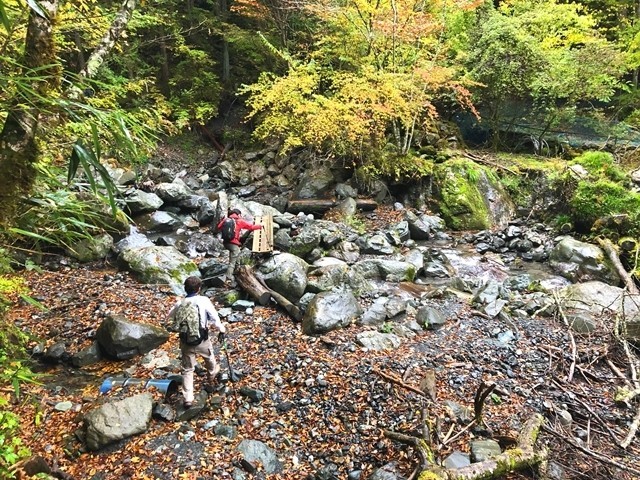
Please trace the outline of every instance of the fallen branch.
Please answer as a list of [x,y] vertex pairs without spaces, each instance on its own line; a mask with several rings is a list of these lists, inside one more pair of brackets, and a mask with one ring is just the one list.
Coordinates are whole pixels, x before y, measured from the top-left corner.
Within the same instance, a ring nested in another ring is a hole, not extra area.
[[436,465],[433,452],[428,446],[424,440],[390,431],[384,431],[385,437],[413,446],[418,452],[425,467],[418,477],[433,480],[484,480],[501,478],[508,473],[533,467],[546,459],[547,453],[546,449],[535,450],[534,446],[544,419],[541,414],[534,414],[525,424],[521,431],[518,440],[517,448],[507,450],[501,454],[486,461],[475,463],[465,467],[455,469],[448,469]]
[[611,241],[607,239],[598,238],[598,242],[607,255],[616,271],[624,283],[630,294],[636,295],[640,295],[640,292],[633,279],[623,266],[615,247]]
[[515,176],[520,176],[521,174],[509,168],[492,161],[485,159],[469,153],[465,152],[463,155],[476,163],[480,163],[504,170]]
[[571,382],[573,378],[575,371],[577,359],[577,346],[570,326],[562,308],[560,299],[557,291],[554,291],[554,299],[556,303],[559,313],[567,329],[568,334],[570,338],[572,349],[571,355],[572,357],[572,362],[570,366],[569,371],[567,378],[567,382]]
[[411,385],[405,383],[399,378],[376,369],[375,368],[374,373],[376,373],[388,381],[420,395],[424,397],[427,395],[423,391],[418,388]]
[[577,449],[583,453],[601,462],[634,474],[640,478],[640,471],[628,465],[623,464],[592,450],[586,448],[574,442],[562,434],[556,431],[552,428],[546,425],[542,425],[542,430],[562,440],[569,445]]
[[486,383],[482,381],[477,390],[474,399],[474,421],[479,425],[483,425],[484,423],[482,419],[482,413],[484,405],[486,399],[496,387],[496,384],[492,382],[490,383]]

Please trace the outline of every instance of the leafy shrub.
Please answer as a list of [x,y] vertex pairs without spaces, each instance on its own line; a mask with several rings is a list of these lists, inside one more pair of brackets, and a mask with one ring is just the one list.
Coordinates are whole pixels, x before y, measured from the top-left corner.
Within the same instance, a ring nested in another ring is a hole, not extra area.
[[640,195],[630,191],[624,186],[606,179],[601,179],[595,182],[579,182],[574,195],[570,202],[570,204],[574,211],[573,215],[577,222],[584,224],[591,225],[598,219],[608,215],[617,214],[628,214],[633,217],[632,220],[637,221],[640,210]]
[[572,163],[581,165],[592,175],[598,177],[604,177],[615,182],[623,182],[628,180],[628,176],[615,164],[613,156],[609,152],[594,151],[590,151],[584,153],[575,159]]
[[[20,359],[24,357],[24,348],[27,338],[20,330],[6,322],[5,315],[9,305],[9,297],[16,294],[26,296],[26,288],[21,280],[3,275],[0,279],[0,383],[4,385],[11,385],[16,398],[20,397],[22,382],[35,382],[36,378],[27,365]],[[30,453],[23,443],[19,436],[20,418],[9,410],[10,406],[8,396],[3,393],[0,397],[0,478],[15,478],[10,470],[11,466],[21,459],[27,457]]]

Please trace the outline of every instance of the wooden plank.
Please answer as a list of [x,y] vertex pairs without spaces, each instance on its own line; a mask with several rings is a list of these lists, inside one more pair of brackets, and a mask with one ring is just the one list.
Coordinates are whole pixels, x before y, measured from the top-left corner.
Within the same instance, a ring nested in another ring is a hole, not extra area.
[[273,251],[273,222],[271,214],[254,218],[255,224],[261,225],[265,228],[252,232],[254,233],[252,251],[258,253],[270,252]]

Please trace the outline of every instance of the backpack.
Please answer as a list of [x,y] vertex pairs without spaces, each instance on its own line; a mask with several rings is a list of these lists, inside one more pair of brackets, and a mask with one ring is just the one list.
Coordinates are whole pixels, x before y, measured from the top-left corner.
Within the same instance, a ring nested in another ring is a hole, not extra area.
[[235,238],[236,227],[236,223],[234,219],[230,218],[226,218],[222,224],[221,233],[222,240],[226,243],[228,243]]
[[181,341],[190,346],[194,346],[198,345],[208,338],[208,328],[202,327],[201,322],[199,308],[194,302],[188,301],[183,301],[176,311],[176,322],[178,326],[179,336]]

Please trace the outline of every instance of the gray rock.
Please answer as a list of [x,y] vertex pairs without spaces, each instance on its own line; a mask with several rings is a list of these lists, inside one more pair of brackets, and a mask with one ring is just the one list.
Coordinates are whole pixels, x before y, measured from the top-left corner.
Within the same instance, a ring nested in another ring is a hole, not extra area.
[[348,264],[354,264],[359,260],[360,256],[360,250],[358,246],[354,243],[349,241],[343,241],[334,248],[329,251],[327,255],[331,257],[336,258],[342,260]]
[[397,462],[390,462],[382,467],[375,470],[371,475],[370,480],[406,480],[401,474]]
[[106,233],[92,237],[80,240],[67,250],[69,254],[81,262],[90,262],[106,258],[110,252],[114,244],[114,241],[112,236]]
[[262,464],[265,474],[276,474],[282,471],[282,465],[276,455],[275,451],[262,442],[255,440],[245,439],[238,445],[237,449],[246,461],[252,464],[257,463]]
[[336,196],[339,198],[353,198],[353,199],[357,198],[357,190],[350,185],[342,183],[337,183],[335,190]]
[[352,292],[347,289],[340,289],[329,292],[323,292],[316,295],[309,304],[302,320],[302,329],[305,334],[312,334],[325,333],[340,328],[348,326],[362,314],[362,310]]
[[380,255],[389,255],[394,253],[394,249],[387,239],[385,235],[381,234],[373,234],[373,235],[361,237],[358,240],[358,244],[360,251],[367,254]]
[[156,211],[152,213],[144,214],[136,218],[136,222],[143,230],[150,232],[173,232],[183,225],[182,221],[176,214],[165,211]]
[[429,329],[433,329],[438,328],[442,326],[446,323],[446,317],[439,311],[432,307],[428,306],[423,306],[418,309],[416,313],[416,321],[424,328]]
[[602,250],[597,246],[579,241],[569,236],[564,236],[551,252],[549,260],[550,266],[561,275],[574,282],[584,282],[598,280],[616,286],[620,283],[619,277]]
[[377,326],[383,324],[387,317],[387,311],[385,305],[388,300],[386,297],[382,297],[375,299],[373,304],[366,310],[360,319],[359,323],[363,325]]
[[393,260],[379,259],[369,259],[358,262],[351,268],[364,278],[369,279],[378,279],[390,281],[414,281],[416,270],[415,266],[410,263]]
[[322,166],[318,168],[307,169],[306,173],[299,179],[298,186],[294,192],[294,199],[306,199],[323,198],[333,193],[335,186],[335,181],[331,170],[327,167]]
[[468,454],[458,451],[453,451],[450,455],[446,457],[443,463],[444,467],[449,469],[453,469],[462,468],[467,466],[471,464],[471,462]]
[[349,267],[345,263],[335,259],[341,263],[337,264],[329,265],[315,269],[308,276],[307,291],[314,293],[318,293],[324,291],[329,291],[338,286],[348,283],[349,279]]
[[46,363],[51,363],[53,364],[61,362],[63,358],[67,353],[66,349],[66,345],[64,341],[58,341],[53,344],[46,349],[41,360]]
[[576,332],[585,334],[593,332],[597,329],[597,324],[595,319],[587,312],[575,312],[566,314],[566,318],[571,328]]
[[501,449],[499,443],[493,440],[475,440],[470,442],[470,450],[471,452],[470,457],[472,462],[475,463],[484,461],[501,454]]
[[568,286],[559,290],[558,293],[566,312],[576,313],[583,310],[596,317],[601,317],[605,312],[620,313],[624,312],[628,319],[638,314],[640,310],[640,296],[629,295],[621,288],[609,285],[599,281],[591,281]]
[[160,208],[164,202],[159,196],[154,193],[146,192],[139,190],[135,190],[132,194],[125,198],[125,202],[128,209],[133,215],[154,211]]
[[155,192],[164,202],[171,203],[176,203],[189,197],[192,193],[190,189],[182,182],[173,182],[171,183],[162,183],[156,186]]
[[143,234],[138,232],[135,228],[132,228],[130,234],[118,242],[113,246],[113,250],[118,254],[126,250],[139,248],[146,247],[151,247],[154,245],[151,241],[147,236]]
[[146,392],[117,401],[105,404],[86,414],[84,418],[84,429],[86,446],[90,450],[97,450],[111,443],[146,431],[151,420],[153,400],[151,393]]
[[307,285],[307,278],[308,264],[300,258],[294,255],[287,253],[281,253],[272,257],[260,266],[259,269],[267,285],[272,289],[284,296],[289,300],[294,303],[298,301],[304,293]]
[[412,239],[417,240],[428,240],[430,236],[431,229],[429,225],[421,220],[417,215],[410,211],[405,212],[405,218],[408,224],[409,231]]
[[123,250],[118,257],[118,261],[134,272],[143,283],[160,284],[168,284],[174,292],[179,295],[184,293],[183,284],[186,278],[193,275],[200,276],[198,266],[187,257],[172,247],[154,246]]
[[91,345],[73,355],[71,359],[73,365],[77,368],[79,368],[94,364],[102,359],[102,353],[100,349],[98,341],[94,341]]
[[131,358],[139,354],[144,354],[161,345],[169,339],[169,334],[167,330],[151,325],[129,321],[124,315],[115,315],[106,318],[97,329],[96,334],[96,340],[104,353],[112,358],[121,360]]
[[402,344],[400,337],[392,333],[386,333],[375,331],[366,331],[356,334],[356,340],[359,345],[370,350],[388,350],[397,348]]

